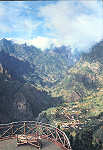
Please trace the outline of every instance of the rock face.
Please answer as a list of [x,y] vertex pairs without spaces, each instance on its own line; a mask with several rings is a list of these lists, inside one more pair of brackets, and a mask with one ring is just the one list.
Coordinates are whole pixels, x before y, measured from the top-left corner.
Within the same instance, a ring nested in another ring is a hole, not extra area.
[[[68,46],[67,48],[66,46],[56,47],[43,51],[33,46],[29,46],[25,44],[17,44],[12,41],[4,39],[0,40],[0,61],[9,73],[15,79],[21,79],[21,76],[33,84],[38,84],[38,82],[41,86],[46,87],[46,86],[50,87],[54,85],[61,80],[64,76],[65,72],[79,60],[80,56],[73,53],[72,54],[72,49]],[[28,76],[26,75],[29,74]]]
[[38,90],[33,86],[31,84],[25,83],[19,82],[21,81],[14,80],[11,78],[9,78],[7,73],[0,73],[0,123],[5,123],[14,121],[29,120],[33,120],[37,117],[40,112],[50,107],[52,107],[56,105],[56,104],[60,102],[58,98],[53,98],[45,92],[43,91]]
[[[25,77],[27,73],[28,75],[33,72],[34,68],[34,66],[31,67],[29,63],[26,61],[22,61],[18,59],[13,56],[10,56],[9,54],[2,51],[0,53],[0,65],[1,63],[0,69],[1,67],[0,71],[1,69],[2,73],[4,68],[4,71],[8,72],[8,74],[10,74],[12,78],[12,79],[17,80],[23,81],[24,80],[23,77],[24,75]],[[2,68],[3,66],[3,70]]]
[[0,66],[0,73],[3,73],[3,68],[1,63]]
[[31,111],[31,107],[29,103],[28,104],[27,100],[23,94],[24,93],[16,93],[15,97],[14,95],[13,109],[13,113],[14,111],[13,116],[14,120],[29,120],[34,119],[33,112]]

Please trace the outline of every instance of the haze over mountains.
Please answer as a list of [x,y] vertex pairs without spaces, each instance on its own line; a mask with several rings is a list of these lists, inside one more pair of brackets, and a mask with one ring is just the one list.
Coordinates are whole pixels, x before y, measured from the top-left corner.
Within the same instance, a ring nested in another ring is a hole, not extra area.
[[[1,111],[0,122],[5,122],[17,120],[23,120],[34,119],[38,114],[42,110],[44,110],[49,107],[54,106],[62,102],[60,101],[55,100],[60,98],[52,98],[45,92],[38,91],[36,88],[40,87],[44,90],[46,86],[50,87],[61,79],[62,79],[66,71],[66,69],[70,67],[77,61],[78,57],[77,57],[71,53],[71,49],[64,46],[60,47],[59,50],[56,48],[52,50],[47,50],[43,52],[39,49],[33,46],[29,46],[25,44],[20,45],[8,40],[4,39],[0,40],[0,54],[1,74],[0,72],[1,80],[1,92],[1,103],[2,103],[0,111]],[[5,103],[6,105],[6,111],[4,111],[5,107]],[[36,104],[38,107],[35,108]]]
[[5,2],[1,1],[0,4],[0,123],[4,123],[22,120],[35,120],[45,122],[59,128],[65,132],[69,138],[73,150],[103,150],[103,34],[102,30],[103,26],[103,0],[85,0],[61,1],[63,0],[53,1],[44,0],[42,1],[27,1]]
[[[33,46],[29,46],[26,44],[18,44],[6,39],[2,39],[0,42],[0,123],[2,123],[20,120],[34,120],[35,118],[40,121],[52,124],[58,126],[58,124],[61,128],[65,127],[69,127],[69,124],[72,123],[70,130],[71,134],[74,138],[72,145],[75,150],[75,145],[80,135],[80,139],[84,133],[82,133],[81,128],[86,129],[86,134],[87,138],[90,138],[87,133],[92,125],[92,140],[86,142],[91,145],[89,150],[95,149],[96,144],[100,146],[99,142],[103,142],[102,140],[103,119],[103,55],[103,41],[100,42],[93,46],[88,53],[74,51],[77,53],[73,53],[71,48],[66,46],[56,47],[43,51]],[[80,150],[84,149],[85,145],[85,139],[84,139],[82,148],[77,146]],[[75,130],[77,137],[73,135]],[[94,141],[98,138],[98,141]],[[93,147],[93,142],[95,143]]]
[[[27,73],[30,73],[28,78],[30,78],[30,81],[34,83],[37,82],[35,79],[37,75],[40,80],[41,77],[41,81],[46,82],[50,82],[51,84],[51,79],[53,80],[52,82],[56,81],[60,79],[64,76],[65,71],[74,64],[79,59],[79,55],[72,54],[71,48],[63,46],[60,47],[44,51],[42,51],[33,46],[29,46],[25,44],[20,45],[12,42],[5,39],[1,39],[3,40],[0,40],[0,49],[1,53],[6,53],[3,55],[9,55],[8,59],[10,59],[10,61],[9,61],[10,63],[15,56],[15,60],[16,62],[18,58],[19,61],[21,61],[22,65],[24,65],[19,68],[18,67],[16,68],[20,69],[19,71],[17,71],[18,73],[23,75],[25,74],[25,76],[29,74]],[[8,68],[8,64],[9,66],[8,72],[9,71],[10,73],[10,66],[11,66],[12,70],[11,72],[13,75],[13,69],[14,71],[13,65],[10,65],[9,64],[7,59],[6,60],[4,63],[2,60],[1,64],[6,63],[7,65],[6,67]],[[26,69],[25,66],[26,65],[28,65],[28,67]],[[17,62],[16,63],[12,63],[17,65]],[[33,77],[34,79],[36,81],[33,81]],[[48,81],[45,81],[45,77],[46,79]],[[25,65],[22,63],[26,62],[25,63]],[[32,75],[32,78],[29,77]],[[5,58],[7,57],[5,56],[4,56]],[[23,71],[25,72],[24,74]],[[22,72],[18,72],[20,71]]]

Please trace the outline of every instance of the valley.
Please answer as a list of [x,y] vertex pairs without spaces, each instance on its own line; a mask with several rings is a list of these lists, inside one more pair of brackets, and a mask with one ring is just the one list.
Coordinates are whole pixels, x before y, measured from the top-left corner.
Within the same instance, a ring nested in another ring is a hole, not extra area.
[[[3,39],[0,42],[0,123],[5,123],[14,121],[25,120],[36,120],[41,122],[48,123],[57,127],[66,132],[71,141],[72,146],[74,150],[87,150],[86,144],[88,146],[88,150],[102,150],[103,146],[103,41],[100,42],[93,46],[88,53],[81,52],[73,53],[70,47],[63,46],[50,49],[43,51],[33,46],[29,46],[25,44],[20,45],[13,42],[9,40]],[[76,143],[80,143],[77,146]]]

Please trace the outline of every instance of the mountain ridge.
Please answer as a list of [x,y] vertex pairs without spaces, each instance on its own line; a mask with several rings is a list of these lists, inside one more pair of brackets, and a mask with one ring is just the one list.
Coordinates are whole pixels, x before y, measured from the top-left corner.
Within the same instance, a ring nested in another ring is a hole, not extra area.
[[[58,127],[65,131],[70,138],[73,149],[74,150],[82,149],[87,150],[86,144],[89,145],[88,150],[102,150],[103,147],[101,143],[103,143],[102,139],[103,127],[103,41],[94,45],[88,53],[77,54],[76,61],[74,54],[72,57],[71,49],[64,46],[59,49],[55,48],[52,50],[48,50],[44,52],[38,51],[36,48],[36,53],[32,54],[34,52],[26,52],[27,48],[29,50],[31,48],[26,45],[16,45],[16,54],[14,51],[10,52],[10,47],[5,47],[3,51],[1,47],[0,56],[0,87],[0,100],[2,105],[0,105],[0,115],[0,120],[6,122],[14,120],[33,119],[44,122],[49,123]],[[23,83],[18,77],[13,78],[12,71],[17,69],[17,73],[24,79]],[[9,65],[11,57],[15,66],[15,61],[19,62],[18,67],[13,67],[12,64]],[[22,68],[22,64],[28,66],[27,71],[24,68],[24,73],[21,69],[21,75],[19,69]],[[6,60],[3,59],[3,56],[7,56]],[[68,60],[69,57],[71,62],[70,66]],[[7,105],[7,109],[4,113],[4,109]],[[14,68],[10,71],[10,67]],[[65,53],[62,52],[64,48]],[[82,143],[81,145],[77,144],[78,143]],[[6,53],[6,48],[8,48]]]
[[[9,40],[4,39],[0,40],[0,51],[2,51],[5,53],[9,54],[9,55],[14,57],[22,61],[27,62],[33,67],[31,68],[35,67],[35,70],[31,78],[29,74],[29,77],[28,77],[34,85],[35,81],[35,74],[39,77],[37,78],[41,78],[40,82],[38,79],[37,85],[39,82],[39,86],[41,83],[43,87],[44,84],[44,86],[48,84],[48,86],[52,86],[52,85],[54,81],[54,84],[63,78],[65,73],[67,69],[74,65],[79,59],[79,56],[72,54],[71,49],[70,47],[63,46],[56,48],[56,47],[52,50],[48,50],[44,51],[44,52],[37,48],[33,46],[29,46],[26,44],[17,44],[10,40]],[[34,82],[33,79],[33,75],[34,77]]]

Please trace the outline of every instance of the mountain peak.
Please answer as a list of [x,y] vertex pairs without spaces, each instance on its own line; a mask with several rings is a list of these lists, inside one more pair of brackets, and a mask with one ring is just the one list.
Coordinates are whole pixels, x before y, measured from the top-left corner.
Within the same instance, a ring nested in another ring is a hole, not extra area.
[[7,39],[6,38],[2,38],[1,41],[7,41]]
[[2,38],[0,41],[0,42],[5,43],[9,43],[7,42],[11,43],[12,41],[5,38]]

